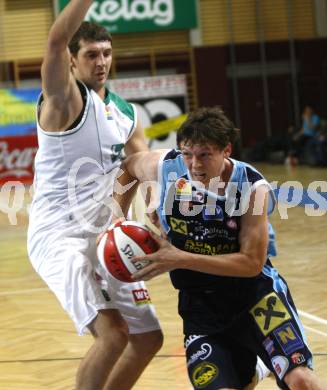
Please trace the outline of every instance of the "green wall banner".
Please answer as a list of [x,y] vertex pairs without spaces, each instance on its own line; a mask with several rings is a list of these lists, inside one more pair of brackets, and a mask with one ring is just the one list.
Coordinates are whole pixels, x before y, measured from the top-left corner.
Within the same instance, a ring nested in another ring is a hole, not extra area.
[[[196,0],[94,0],[86,16],[86,20],[98,23],[106,27],[111,33],[120,33],[169,30],[182,29],[191,29],[197,27]],[[57,8],[59,12],[69,3],[69,0],[57,0]]]

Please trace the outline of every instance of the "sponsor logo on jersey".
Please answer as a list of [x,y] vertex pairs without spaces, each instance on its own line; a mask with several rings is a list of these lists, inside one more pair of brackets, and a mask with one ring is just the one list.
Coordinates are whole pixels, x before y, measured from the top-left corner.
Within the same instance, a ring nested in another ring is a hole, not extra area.
[[207,227],[209,228],[199,225],[198,226],[196,229],[193,230],[198,233],[199,233],[200,238],[204,239],[211,239],[216,237],[219,235],[224,236],[225,230],[215,226],[213,227]]
[[224,213],[221,207],[217,205],[207,205],[203,208],[202,212],[202,216],[204,220],[210,220],[219,221],[223,221],[224,219]]
[[188,201],[192,201],[192,187],[190,182],[184,178],[180,178],[176,181],[175,186],[175,199],[177,200]]
[[193,384],[196,389],[200,389],[204,388],[216,379],[215,378],[219,375],[219,371],[218,368],[215,364],[207,362],[203,362],[201,363],[195,367],[192,373],[192,380]]
[[298,352],[297,352],[293,354],[292,353],[291,359],[293,363],[299,365],[305,362],[306,359],[305,359],[304,355]]
[[288,322],[273,331],[274,334],[277,340],[285,354],[289,355],[293,352],[304,347],[303,341],[296,331],[292,324],[293,323]]
[[109,122],[109,120],[113,120],[113,117],[111,112],[109,106],[105,106],[105,112],[106,118]]
[[229,229],[236,230],[237,228],[237,224],[236,220],[232,218],[228,218],[226,221],[226,224]]
[[286,321],[291,318],[289,313],[287,309],[277,295],[273,292],[261,299],[250,311],[253,317],[262,333],[266,336],[278,326]]
[[111,155],[111,159],[113,163],[117,160],[121,158],[122,149],[124,148],[124,144],[114,144],[116,145],[112,145],[111,150],[112,154]]
[[195,362],[196,360],[201,359],[199,360],[204,360],[210,356],[212,352],[212,348],[210,344],[207,343],[203,343],[198,351],[197,351],[191,355],[187,362],[187,366],[189,366]]
[[188,234],[187,224],[186,221],[179,219],[171,217],[170,220],[170,224],[173,231],[181,234],[186,235]]
[[283,356],[278,355],[278,356],[273,357],[271,360],[273,367],[279,379],[282,379],[284,376],[289,366],[289,363],[287,358]]
[[203,192],[199,191],[193,191],[192,194],[192,200],[193,202],[204,203],[205,199],[205,196]]
[[134,299],[136,305],[150,304],[151,303],[151,299],[150,297],[147,289],[135,289],[137,290],[132,290],[132,292]]
[[215,255],[235,252],[237,248],[237,244],[235,243],[228,243],[215,245],[211,245],[207,243],[196,240],[191,239],[187,239],[184,245],[184,249],[189,252],[201,254],[211,255]]
[[272,355],[272,354],[275,350],[274,344],[273,340],[269,337],[268,337],[263,341],[263,345],[268,354],[268,355]]

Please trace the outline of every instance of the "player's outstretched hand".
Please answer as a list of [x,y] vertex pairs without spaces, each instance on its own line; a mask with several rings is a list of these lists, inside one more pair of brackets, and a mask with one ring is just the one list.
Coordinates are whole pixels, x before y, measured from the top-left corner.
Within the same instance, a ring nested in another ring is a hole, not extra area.
[[181,251],[168,242],[170,241],[163,238],[152,232],[150,233],[152,237],[157,243],[159,248],[156,252],[151,254],[142,256],[137,256],[133,258],[132,262],[147,261],[150,263],[147,266],[133,274],[132,277],[135,281],[144,280],[149,280],[163,273],[168,272],[174,269],[178,268],[178,262],[179,256]]

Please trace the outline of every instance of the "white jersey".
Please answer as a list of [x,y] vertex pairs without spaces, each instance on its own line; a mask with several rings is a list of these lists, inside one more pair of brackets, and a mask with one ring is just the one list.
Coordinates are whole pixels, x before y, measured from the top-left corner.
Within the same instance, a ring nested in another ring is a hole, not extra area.
[[30,220],[28,234],[28,251],[31,262],[38,273],[54,293],[75,324],[79,334],[84,334],[100,310],[109,309],[118,309],[127,323],[131,334],[148,332],[160,329],[154,308],[150,301],[144,282],[124,283],[115,279],[97,262],[95,237],[109,225],[111,212],[108,206],[116,173],[120,164],[120,154],[126,142],[133,132],[136,124],[136,112],[133,106],[111,92],[104,103],[94,91],[88,91],[84,85],[80,84],[82,94],[85,98],[85,105],[75,127],[64,132],[45,132],[37,123],[39,147],[35,161],[35,193],[30,212]]
[[[85,97],[85,106],[80,122],[73,128],[63,132],[45,132],[37,120],[37,126],[39,147],[35,160],[34,196],[30,212],[30,222],[28,236],[28,249],[33,264],[37,269],[45,255],[46,246],[66,231],[73,228],[78,236],[82,234],[86,237],[89,233],[98,234],[109,224],[110,212],[108,202],[112,193],[112,187],[120,162],[120,154],[125,144],[135,129],[137,118],[135,107],[118,96],[110,92],[104,102],[93,90],[89,91],[83,84],[79,84],[82,93]],[[42,238],[43,244],[38,244]]]

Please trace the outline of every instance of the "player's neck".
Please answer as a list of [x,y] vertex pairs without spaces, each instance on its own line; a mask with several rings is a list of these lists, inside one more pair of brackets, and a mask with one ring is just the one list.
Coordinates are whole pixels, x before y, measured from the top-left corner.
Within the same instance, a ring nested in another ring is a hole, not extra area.
[[226,158],[225,157],[224,164],[224,168],[221,175],[221,181],[225,183],[225,187],[226,187],[231,177],[232,172],[233,168],[233,164],[232,161]]
[[107,88],[106,90],[105,86],[104,86],[102,87],[101,88],[101,89],[95,91],[99,96],[101,99],[101,100],[105,101],[106,98],[108,94]]

